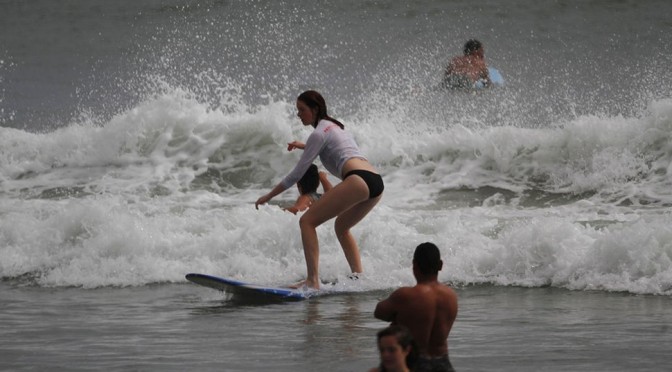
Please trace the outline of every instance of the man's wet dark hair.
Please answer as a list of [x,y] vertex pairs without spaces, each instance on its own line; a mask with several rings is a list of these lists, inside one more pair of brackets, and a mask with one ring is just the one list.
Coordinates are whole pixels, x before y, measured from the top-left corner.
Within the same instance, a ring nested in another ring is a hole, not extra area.
[[318,168],[315,164],[311,164],[299,181],[297,183],[301,188],[301,193],[306,194],[316,192],[320,182],[319,179],[319,175]]
[[438,274],[438,272],[441,268],[442,262],[440,256],[440,252],[438,248],[434,243],[426,242],[417,246],[413,257],[413,261],[420,272],[426,275],[431,275]]
[[470,39],[465,43],[463,51],[464,55],[468,55],[482,48],[482,43],[479,41],[475,39]]

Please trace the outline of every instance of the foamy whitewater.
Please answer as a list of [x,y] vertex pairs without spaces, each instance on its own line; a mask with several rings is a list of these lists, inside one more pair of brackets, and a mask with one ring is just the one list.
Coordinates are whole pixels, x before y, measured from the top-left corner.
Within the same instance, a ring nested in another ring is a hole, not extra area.
[[[321,277],[365,296],[367,305],[383,292],[412,283],[411,252],[422,241],[438,244],[445,263],[439,279],[462,289],[468,305],[469,288],[536,289],[549,301],[586,294],[587,302],[610,295],[641,295],[645,301],[672,296],[672,53],[669,1],[626,3],[603,1],[535,2],[425,2],[205,1],[168,4],[162,1],[71,4],[47,1],[0,4],[0,279],[20,298],[32,298],[35,290],[50,289],[63,296],[104,296],[92,302],[100,306],[126,293],[186,293],[184,274],[196,272],[279,286],[303,279],[305,267],[297,216],[282,210],[299,196],[294,187],[256,210],[253,203],[292,170],[300,154],[286,151],[288,141],[305,140],[310,132],[296,116],[295,98],[305,89],[316,89],[326,97],[330,115],[342,121],[386,182],[383,200],[353,231],[361,250],[365,273],[359,281],[345,280],[349,270],[330,221],[319,228]],[[487,63],[500,71],[507,83],[490,91],[458,92],[436,90],[448,60],[473,36],[485,43]],[[479,358],[467,360],[469,336],[459,326],[486,320],[467,310],[458,319],[455,352],[459,367],[478,366]],[[368,343],[381,323],[370,318],[368,308],[362,311],[364,337]],[[61,353],[35,365],[71,367]],[[356,370],[372,367],[376,357],[373,344]],[[511,369],[542,370],[549,364],[525,364],[523,356]],[[99,369],[126,369],[137,365],[89,363]],[[247,361],[235,364],[223,363],[232,370],[254,370]],[[41,314],[36,324],[50,324],[51,316]],[[258,319],[266,319],[265,309],[252,308]],[[16,363],[5,365],[17,369],[22,351],[15,352]],[[141,302],[141,294],[121,304]],[[580,363],[563,366],[581,371]],[[46,307],[61,305],[55,298]],[[186,366],[168,363],[177,371]]]
[[[410,282],[409,253],[418,242],[432,241],[441,247],[447,266],[441,279],[457,283],[490,283],[502,285],[543,286],[672,295],[671,160],[672,99],[655,101],[639,117],[582,116],[544,128],[456,125],[438,129],[431,123],[415,121],[411,129],[392,124],[385,116],[343,118],[363,149],[384,176],[386,187],[384,202],[354,230],[361,246],[366,275],[361,289],[379,289]],[[251,111],[243,106],[227,112],[210,108],[182,90],[177,89],[145,100],[100,126],[83,120],[45,134],[2,128],[2,237],[0,266],[3,278],[23,278],[44,286],[121,286],[183,281],[184,272],[201,271],[262,283],[285,283],[299,279],[305,271],[297,217],[281,210],[298,196],[296,190],[288,191],[274,203],[255,211],[253,202],[282,178],[295,164],[298,154],[286,152],[286,143],[309,135],[295,117],[292,102],[271,102]],[[348,274],[347,267],[330,222],[319,229],[322,277],[334,279]]]

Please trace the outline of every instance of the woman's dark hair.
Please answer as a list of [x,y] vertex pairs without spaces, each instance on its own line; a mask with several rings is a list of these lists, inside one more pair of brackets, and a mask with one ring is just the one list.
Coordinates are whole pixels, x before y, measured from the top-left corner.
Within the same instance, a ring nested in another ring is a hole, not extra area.
[[404,349],[410,346],[410,351],[406,358],[406,365],[412,370],[414,365],[418,358],[419,354],[417,345],[409,331],[406,327],[399,325],[391,325],[377,333],[377,340],[380,345],[380,341],[383,337],[390,336],[395,336],[399,345]]
[[299,181],[296,183],[300,186],[302,194],[306,194],[316,192],[320,182],[318,168],[315,164],[311,164]]
[[480,49],[482,46],[481,42],[475,39],[470,39],[465,43],[463,51],[464,55],[468,55]]
[[337,120],[328,116],[327,111],[326,103],[324,99],[321,94],[316,91],[312,90],[308,90],[300,94],[297,99],[301,101],[307,105],[311,109],[317,109],[317,113],[315,123],[311,123],[313,127],[316,127],[318,122],[323,119],[325,119],[333,122],[343,129],[344,129],[344,125]]

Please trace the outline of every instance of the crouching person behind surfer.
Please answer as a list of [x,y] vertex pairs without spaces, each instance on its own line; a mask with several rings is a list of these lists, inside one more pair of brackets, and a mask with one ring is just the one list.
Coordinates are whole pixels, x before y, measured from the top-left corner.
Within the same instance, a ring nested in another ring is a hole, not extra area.
[[350,132],[346,131],[342,123],[328,116],[325,100],[318,92],[310,90],[302,93],[297,99],[298,116],[305,126],[311,125],[314,129],[306,142],[295,141],[288,144],[288,151],[302,148],[303,154],[294,169],[277,185],[268,193],[259,198],[255,204],[255,208],[267,202],[296,183],[318,156],[326,169],[342,181],[316,201],[311,206],[301,217],[299,222],[307,270],[306,280],[296,284],[300,287],[304,285],[319,290],[319,244],[316,228],[325,222],[335,217],[335,232],[352,272],[359,273],[363,272],[358,245],[349,230],[365,217],[381,199],[384,188],[383,180],[359,149]]
[[319,171],[316,165],[311,164],[303,176],[297,183],[297,188],[300,195],[292,206],[283,209],[294,214],[304,211],[310,207],[314,203],[323,195],[317,192],[318,187],[321,183],[324,192],[328,191],[333,187],[327,177],[326,173]]

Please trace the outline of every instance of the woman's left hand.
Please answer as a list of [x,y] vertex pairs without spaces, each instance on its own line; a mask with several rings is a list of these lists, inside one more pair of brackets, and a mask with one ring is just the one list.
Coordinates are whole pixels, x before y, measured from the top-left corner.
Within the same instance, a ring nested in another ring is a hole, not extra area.
[[267,194],[258,199],[255,203],[255,207],[258,211],[258,206],[261,205],[265,204],[272,198]]
[[291,151],[298,148],[299,149],[304,149],[305,145],[303,142],[298,141],[294,141],[290,143],[288,143],[287,151]]

